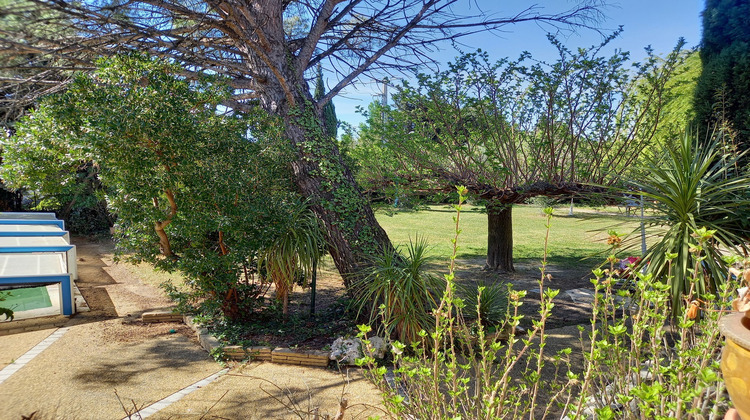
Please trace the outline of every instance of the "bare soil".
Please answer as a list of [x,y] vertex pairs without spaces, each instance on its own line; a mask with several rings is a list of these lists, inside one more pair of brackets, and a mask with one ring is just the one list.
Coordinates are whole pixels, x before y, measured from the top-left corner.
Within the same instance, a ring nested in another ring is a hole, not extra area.
[[[274,333],[249,334],[244,337],[255,343],[280,347],[321,348],[332,343],[337,336],[356,334],[355,322],[352,318],[353,313],[343,313],[346,292],[341,278],[329,260],[317,276],[316,317],[310,317],[310,289],[297,287],[290,297],[290,312],[298,324],[291,322],[287,325],[280,324]],[[522,326],[527,327],[531,325],[533,319],[539,319],[540,295],[539,283],[541,276],[538,264],[516,263],[516,272],[500,272],[483,270],[484,259],[479,258],[470,260],[457,260],[456,280],[460,285],[489,284],[499,282],[512,285],[514,290],[526,290],[527,294],[519,311],[523,316]],[[555,306],[552,315],[547,321],[548,329],[580,324],[589,322],[591,310],[588,305],[575,302],[563,291],[580,288],[591,288],[589,267],[571,268],[562,268],[550,265],[546,270],[544,288],[560,289],[561,293],[554,300]],[[447,270],[444,264],[434,263],[428,266],[428,270],[441,277]],[[308,338],[304,337],[312,331],[316,332],[313,337]],[[273,297],[273,286],[268,295]]]
[[[522,300],[523,304],[519,309],[520,314],[525,316],[522,326],[527,326],[531,323],[531,319],[538,319],[540,306],[540,282],[542,275],[540,269],[541,264],[533,264],[519,263],[515,264],[516,272],[500,272],[483,270],[484,260],[479,259],[457,261],[458,267],[456,274],[457,282],[465,284],[479,283],[484,284],[499,282],[512,285],[514,290],[523,290],[527,291],[526,297]],[[569,268],[564,268],[548,265],[545,271],[544,288],[556,289],[561,291],[554,300],[555,306],[546,324],[547,329],[556,328],[585,323],[589,321],[591,314],[591,309],[589,305],[574,302],[565,291],[580,288],[591,288],[590,278],[591,274],[589,267]]]

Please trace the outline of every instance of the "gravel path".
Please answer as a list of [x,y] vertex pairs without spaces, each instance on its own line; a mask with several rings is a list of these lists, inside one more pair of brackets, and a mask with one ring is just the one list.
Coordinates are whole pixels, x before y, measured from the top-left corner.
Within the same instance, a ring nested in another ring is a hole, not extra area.
[[269,363],[252,363],[238,369],[234,369],[207,387],[200,389],[155,415],[153,419],[189,419],[212,418],[254,420],[269,419],[293,419],[308,418],[295,415],[291,410],[296,409],[298,413],[312,413],[316,408],[321,416],[326,415],[332,418],[338,413],[340,398],[347,398],[349,405],[346,412],[346,419],[366,419],[370,416],[380,415],[382,419],[388,417],[374,405],[379,403],[377,393],[372,384],[362,376],[361,369],[351,369],[348,373],[337,374],[329,370],[296,366],[285,366],[281,372],[279,366]]
[[51,334],[55,330],[42,330],[18,334],[8,337],[0,337],[0,369],[4,368],[8,365],[12,363],[32,348]]
[[[143,283],[127,266],[113,263],[111,259],[111,243],[73,239],[78,247],[80,281],[76,282],[92,310],[72,317],[66,326],[70,330],[0,385],[0,420],[21,418],[37,411],[36,419],[121,419],[134,407],[143,408],[223,369],[197,343],[190,328],[178,323],[146,324],[137,321],[141,313],[172,306],[159,290]],[[222,418],[299,418],[289,412],[283,404],[268,396],[260,389],[276,384],[283,389],[291,389],[320,401],[321,411],[334,414],[347,381],[332,370],[294,367],[255,362],[242,370],[238,368],[159,413],[151,418],[198,418],[195,413],[221,413]],[[56,330],[51,329],[0,337],[0,369],[15,360]],[[358,376],[348,387],[350,404],[379,402],[378,392],[368,383]],[[271,382],[257,380],[263,377]],[[255,417],[247,413],[259,413]]]

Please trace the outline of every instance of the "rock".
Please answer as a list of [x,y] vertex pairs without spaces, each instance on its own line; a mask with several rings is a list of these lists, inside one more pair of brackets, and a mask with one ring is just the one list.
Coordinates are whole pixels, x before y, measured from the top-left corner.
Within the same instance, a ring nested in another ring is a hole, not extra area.
[[370,343],[370,347],[372,351],[372,356],[378,359],[384,358],[387,350],[387,345],[384,339],[377,336],[375,336],[369,339]]
[[[355,364],[357,359],[364,357],[366,347],[359,338],[348,338],[340,337],[335,340],[331,346],[330,360],[335,360],[343,364]],[[386,341],[382,338],[377,336],[369,338],[371,353],[370,355],[375,358],[383,358],[387,349]]]

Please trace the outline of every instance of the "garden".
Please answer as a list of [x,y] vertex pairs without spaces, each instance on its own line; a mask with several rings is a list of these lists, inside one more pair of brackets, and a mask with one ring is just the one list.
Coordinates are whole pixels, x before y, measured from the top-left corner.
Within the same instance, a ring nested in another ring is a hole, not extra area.
[[[449,41],[528,20],[579,30],[591,30],[603,10],[585,2],[562,14],[543,14],[532,7],[505,21],[447,12],[454,1],[386,3],[372,19],[359,3],[257,0],[256,8],[233,2],[85,2],[63,6],[41,0],[24,0],[19,7],[0,2],[0,25],[24,41],[6,52],[7,69],[0,178],[9,210],[54,211],[79,236],[114,242],[117,261],[147,273],[180,312],[220,341],[212,356],[225,364],[227,346],[324,350],[332,355],[329,370],[357,366],[382,394],[381,418],[488,419],[750,418],[746,373],[750,275],[750,188],[747,105],[738,73],[750,71],[731,38],[746,36],[724,29],[739,11],[715,1],[707,1],[701,49],[686,49],[682,39],[665,55],[647,49],[643,61],[610,46],[623,32],[603,33],[601,44],[570,47],[564,37],[547,35],[555,59],[494,57],[482,50],[461,54],[433,72],[410,63],[427,59],[436,34]],[[331,100],[356,79],[377,70],[409,74],[383,99],[358,110],[364,120],[357,128],[338,120]],[[2,306],[8,292],[0,291],[0,317],[13,318],[13,309]],[[319,418],[317,413],[295,409],[298,418]]]

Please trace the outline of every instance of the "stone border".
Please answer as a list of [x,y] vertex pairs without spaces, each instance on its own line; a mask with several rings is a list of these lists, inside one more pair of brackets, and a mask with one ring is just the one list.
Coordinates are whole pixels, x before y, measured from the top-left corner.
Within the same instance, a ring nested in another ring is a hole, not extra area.
[[295,365],[312,366],[324,367],[328,366],[330,353],[325,351],[315,350],[298,350],[286,348],[276,348],[271,354],[273,363],[291,364]]
[[273,348],[265,346],[257,346],[245,348],[241,346],[222,346],[221,342],[212,335],[204,328],[195,323],[192,316],[183,315],[166,310],[160,311],[146,312],[142,314],[142,321],[150,323],[157,322],[182,322],[191,328],[195,333],[202,348],[211,354],[216,351],[221,351],[227,359],[237,361],[246,360],[269,361],[273,363],[320,367],[328,367],[330,351],[314,350],[301,350],[285,348]]
[[245,348],[241,346],[225,346],[222,350],[226,357],[231,360],[239,361],[247,359],[259,361],[263,361],[276,362],[273,359],[273,353],[276,351],[270,347],[264,346],[257,346]]
[[142,322],[148,323],[167,322],[184,322],[184,316],[178,313],[174,313],[170,311],[153,311],[151,312],[146,312],[142,314]]

